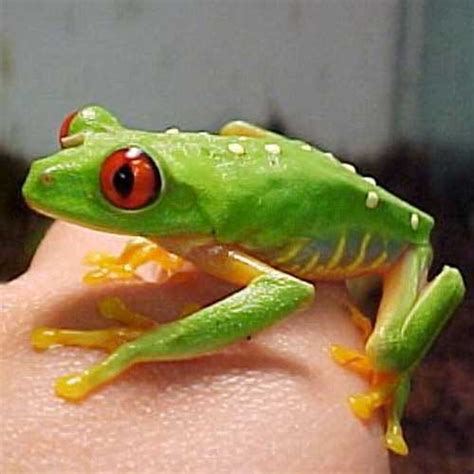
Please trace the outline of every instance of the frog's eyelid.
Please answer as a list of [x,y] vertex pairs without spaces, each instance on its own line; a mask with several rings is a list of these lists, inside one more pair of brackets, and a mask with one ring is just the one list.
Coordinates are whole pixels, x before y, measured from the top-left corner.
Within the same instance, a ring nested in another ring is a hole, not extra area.
[[83,144],[85,140],[85,134],[83,133],[77,133],[70,136],[66,136],[62,138],[61,139],[61,144],[62,148],[69,148],[78,146]]
[[61,140],[69,135],[70,135],[70,130],[72,121],[74,120],[78,113],[77,109],[67,115],[63,120],[59,131],[59,141],[61,145]]

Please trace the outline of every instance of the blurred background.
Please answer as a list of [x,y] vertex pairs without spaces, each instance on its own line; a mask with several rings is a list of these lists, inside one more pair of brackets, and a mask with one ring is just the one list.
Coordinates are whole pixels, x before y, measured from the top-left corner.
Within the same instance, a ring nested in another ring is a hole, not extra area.
[[[112,110],[126,126],[155,130],[174,126],[191,130],[215,130],[230,119],[241,118],[307,141],[355,163],[362,172],[369,173],[382,185],[436,216],[434,273],[446,262],[460,267],[472,288],[474,264],[473,233],[474,219],[474,0],[175,0],[0,0],[0,280],[7,281],[24,271],[49,222],[32,214],[24,206],[19,192],[30,161],[57,150],[57,132],[65,114],[83,105],[96,102]],[[393,459],[393,473],[457,473],[473,471],[474,375],[472,368],[473,300],[471,294],[417,375],[404,426],[413,452],[407,459]]]

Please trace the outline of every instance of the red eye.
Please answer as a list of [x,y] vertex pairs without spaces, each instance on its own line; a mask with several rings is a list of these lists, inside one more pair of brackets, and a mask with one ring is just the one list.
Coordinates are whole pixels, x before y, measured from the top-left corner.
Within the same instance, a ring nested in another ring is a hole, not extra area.
[[61,140],[69,135],[69,129],[72,121],[75,117],[77,115],[78,111],[74,111],[70,113],[64,118],[64,119],[61,125],[59,133],[59,143],[62,148],[62,144]]
[[153,161],[148,155],[138,148],[129,148],[116,151],[103,161],[100,178],[102,192],[110,203],[119,208],[132,210],[141,208],[146,206],[152,202],[157,198],[162,187],[162,182],[159,171]]

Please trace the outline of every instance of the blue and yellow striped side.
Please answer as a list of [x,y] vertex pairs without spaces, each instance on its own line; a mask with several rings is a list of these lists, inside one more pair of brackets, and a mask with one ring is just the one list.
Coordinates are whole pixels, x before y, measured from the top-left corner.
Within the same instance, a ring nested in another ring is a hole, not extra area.
[[324,279],[333,280],[349,278],[369,273],[378,273],[383,271],[397,260],[406,247],[405,244],[367,233],[342,233],[337,239],[309,239],[303,238],[294,240],[282,247],[258,252],[253,251],[254,255],[272,266],[305,279]]

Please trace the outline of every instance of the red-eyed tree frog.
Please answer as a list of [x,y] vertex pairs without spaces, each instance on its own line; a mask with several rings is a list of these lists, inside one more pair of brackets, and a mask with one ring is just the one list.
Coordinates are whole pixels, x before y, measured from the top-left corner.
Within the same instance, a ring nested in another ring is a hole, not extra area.
[[119,327],[96,331],[74,331],[39,327],[32,333],[33,346],[43,349],[55,345],[75,345],[107,349],[111,355],[83,372],[59,378],[55,386],[57,395],[71,401],[78,401],[137,362],[181,360],[209,354],[267,328],[311,301],[315,292],[314,282],[321,280],[344,281],[367,274],[382,277],[383,293],[374,328],[355,307],[351,307],[352,318],[367,337],[364,352],[335,345],[330,350],[336,362],[366,378],[370,384],[369,392],[350,396],[350,404],[357,417],[368,419],[378,407],[386,409],[386,447],[400,454],[408,453],[399,422],[407,400],[412,373],[464,296],[464,284],[459,270],[447,266],[430,282],[426,281],[432,254],[429,238],[434,222],[432,217],[379,187],[373,179],[358,175],[354,167],[302,141],[291,139],[238,120],[225,125],[218,134],[184,133],[175,128],[159,133],[125,129],[113,115],[99,106],[88,106],[68,116],[60,128],[60,152],[34,162],[22,192],[29,206],[43,214],[107,232],[137,235],[140,239],[132,241],[118,257],[94,253],[89,259],[97,268],[85,277],[90,283],[132,277],[140,264],[157,261],[170,273],[176,272],[186,260],[202,270],[243,288],[223,300],[170,323],[159,325],[143,316],[128,310],[118,299],[106,299],[99,305],[101,313],[122,323]]

